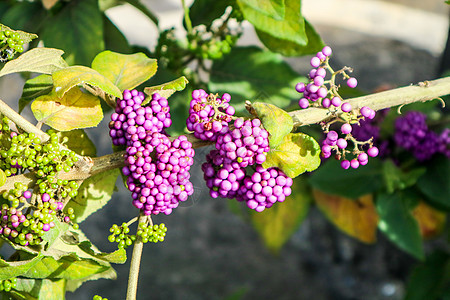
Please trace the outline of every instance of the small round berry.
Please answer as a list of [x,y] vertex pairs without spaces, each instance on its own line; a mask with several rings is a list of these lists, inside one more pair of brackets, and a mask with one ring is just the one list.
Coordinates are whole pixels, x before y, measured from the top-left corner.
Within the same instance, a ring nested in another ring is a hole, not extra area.
[[326,46],[322,49],[322,53],[326,56],[330,56],[332,54],[332,50],[331,47],[327,46]]
[[351,133],[352,130],[352,126],[348,123],[346,123],[341,126],[341,131],[343,134],[347,134]]
[[312,58],[311,57],[310,63],[312,67],[316,68],[320,66],[320,59],[316,56]]
[[351,88],[355,88],[357,86],[357,82],[356,78],[352,77],[350,77],[347,81],[347,85]]
[[322,106],[325,108],[329,108],[331,105],[331,100],[328,98],[324,98],[322,101]]
[[358,158],[358,160],[360,163],[364,161],[367,161],[368,160],[368,156],[367,154],[363,152],[364,153],[360,153],[357,158]]
[[341,99],[338,97],[333,97],[331,101],[331,104],[336,107],[339,107],[341,104]]
[[300,82],[296,84],[295,88],[297,92],[302,93],[305,91],[305,84],[302,82]]
[[301,98],[299,101],[299,106],[303,109],[305,109],[309,107],[309,103],[308,99],[304,98]]
[[336,143],[336,144],[340,149],[344,149],[346,148],[348,144],[346,140],[342,138],[339,138]]
[[341,163],[341,167],[344,169],[349,169],[350,165],[350,161],[346,160],[343,160]]
[[370,107],[364,106],[362,108],[361,106],[360,112],[362,115],[363,116],[369,118],[372,112],[372,109],[368,108]]
[[359,161],[357,159],[353,159],[350,161],[350,165],[353,169],[357,169],[359,166]]
[[352,108],[350,103],[346,102],[341,105],[341,110],[344,112],[350,112]]
[[367,150],[367,154],[371,157],[376,157],[379,153],[379,149],[376,147],[374,146],[372,147]]

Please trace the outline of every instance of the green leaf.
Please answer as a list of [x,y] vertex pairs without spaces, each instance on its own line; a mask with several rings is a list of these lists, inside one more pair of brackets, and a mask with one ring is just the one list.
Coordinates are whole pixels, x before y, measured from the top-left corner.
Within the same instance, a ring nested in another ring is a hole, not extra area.
[[320,147],[316,141],[312,137],[302,133],[290,133],[284,137],[281,143],[275,148],[271,148],[267,155],[266,160],[262,165],[264,168],[277,167],[281,169],[289,177],[294,178],[305,172],[310,172],[318,168],[320,164]]
[[127,258],[125,249],[121,248],[111,253],[107,253],[97,252],[92,249],[92,244],[88,241],[84,241],[79,244],[78,245],[79,248],[90,255],[98,259],[106,262],[118,264],[122,264],[126,262]]
[[120,172],[117,168],[112,170],[94,175],[85,180],[78,190],[78,194],[75,198],[70,200],[66,206],[66,209],[70,207],[74,209],[74,213],[76,217],[75,221],[79,223],[85,220],[90,215],[103,207],[110,199],[115,189],[115,185]]
[[427,169],[425,174],[418,179],[417,185],[420,191],[426,195],[428,201],[437,206],[442,208],[446,210],[450,210],[450,160],[443,156],[439,156],[441,157],[436,157],[427,165]]
[[46,244],[45,243],[45,248],[46,250],[50,248],[69,228],[68,224],[64,222],[62,222],[55,216],[53,216],[53,220],[52,220],[55,224],[55,226],[50,230],[44,233],[43,237],[42,235],[43,240]]
[[132,53],[132,50],[127,40],[123,34],[107,16],[103,15],[105,49],[110,49],[108,50],[124,53]]
[[120,98],[122,97],[122,94],[118,87],[113,84],[109,79],[101,74],[95,70],[88,67],[82,66],[71,66],[55,72],[52,75],[54,90],[59,98],[61,98],[71,89],[76,86],[84,86],[87,84],[91,86],[97,87],[106,93],[114,96]]
[[60,143],[64,144],[68,148],[75,152],[77,154],[82,156],[86,156],[95,157],[96,155],[96,148],[94,144],[87,135],[84,130],[80,129],[70,131],[58,133]]
[[32,33],[30,33],[18,30],[11,29],[11,28],[2,24],[0,24],[0,31],[3,31],[1,32],[8,30],[12,32],[17,33],[19,36],[20,40],[22,40],[24,44],[26,44],[38,37],[36,34]]
[[103,51],[96,56],[92,63],[92,68],[100,73],[107,78],[122,91],[126,89],[132,89],[150,78],[156,73],[157,67],[157,60],[148,58],[144,53],[126,54],[122,54],[109,51]]
[[221,1],[199,0],[195,0],[189,9],[189,16],[193,27],[202,24],[206,26],[211,26],[212,22],[224,14],[227,7],[234,4],[235,0],[229,1]]
[[261,1],[257,0],[236,0],[246,20],[248,20],[256,29],[278,38],[282,39],[301,45],[306,45],[308,40],[305,31],[305,23],[301,13],[301,2],[297,0],[274,1],[268,0]]
[[101,14],[98,5],[98,0],[86,0],[82,1],[73,1],[65,2],[62,8],[56,13],[48,18],[42,26],[41,38],[43,39],[46,46],[63,49],[66,54],[66,60],[70,65],[74,64],[89,65],[95,55],[104,49],[102,12]]
[[[144,93],[145,93],[150,96],[155,93],[157,93],[163,97],[168,98],[173,94],[178,91],[180,91],[184,90],[186,86],[189,81],[186,79],[187,78],[183,76],[179,78],[174,80],[160,85],[149,87],[144,88]],[[144,105],[148,103],[151,99],[147,98],[143,103],[142,105]]]
[[40,254],[36,255],[37,256],[30,255],[25,259],[19,261],[9,262],[4,260],[0,258],[0,280],[3,280],[19,276],[21,276],[26,273],[38,263],[44,257]]
[[281,108],[286,107],[290,104],[292,100],[298,98],[298,94],[295,89],[295,85],[299,82],[304,80],[283,60],[282,56],[268,51],[264,51],[256,47],[235,47],[231,52],[222,59],[214,61],[211,72],[210,81],[208,85],[210,92],[222,94],[226,92],[232,95],[232,103],[238,112],[244,111],[244,104],[245,100],[260,100],[264,102],[273,104]]
[[[25,297],[34,297],[32,298],[36,299],[60,300],[65,298],[65,292],[66,280],[59,280],[39,279],[17,278],[17,282],[15,290],[24,293],[26,293]],[[29,299],[31,298],[24,298]]]
[[21,98],[19,100],[19,113],[32,101],[38,97],[46,94],[50,93],[53,87],[53,81],[51,75],[46,74],[42,74],[26,81],[23,89]]
[[376,206],[380,219],[378,226],[381,231],[397,246],[408,253],[419,259],[424,259],[424,252],[422,244],[422,239],[419,226],[417,222],[411,213],[413,207],[411,206],[412,199],[409,193],[401,192],[390,194],[381,193],[377,194]]
[[250,215],[250,219],[254,227],[259,234],[267,248],[274,254],[278,254],[282,247],[289,239],[298,228],[306,216],[311,202],[311,195],[304,179],[305,178],[299,177],[294,180],[292,187],[292,194],[282,203],[275,203],[274,206],[259,213],[252,210]]
[[388,193],[393,193],[394,191],[404,189],[413,185],[417,182],[418,178],[424,174],[426,170],[425,168],[419,168],[410,170],[405,172],[398,167],[391,160],[387,160],[382,163],[383,173],[383,177],[386,188]]
[[264,127],[270,134],[269,139],[269,145],[271,149],[277,147],[281,143],[285,136],[291,132],[293,128],[293,121],[291,116],[285,111],[272,104],[256,102],[252,104],[252,107],[256,112]]
[[55,92],[39,97],[32,103],[31,108],[36,119],[60,131],[69,131],[75,129],[97,126],[103,118],[103,115],[99,99],[91,94],[83,92],[77,87],[70,89],[60,100]]
[[24,53],[17,58],[6,63],[0,72],[0,76],[20,72],[34,72],[38,73],[51,74],[56,71],[65,68],[67,65],[65,61],[61,58],[63,51],[58,49],[44,48],[34,48]]
[[425,299],[430,300],[439,300],[444,298],[450,290],[450,254],[440,251],[436,251],[428,257],[425,262],[415,267],[411,274],[407,284],[405,300],[421,300]]
[[380,190],[383,186],[382,179],[382,171],[380,163],[378,159],[370,160],[366,166],[362,166],[357,169],[350,169],[346,170],[341,167],[339,161],[331,159],[323,163],[321,167],[313,173],[309,179],[311,185],[321,191],[331,195],[337,195],[352,199],[356,199],[366,194],[372,193]]
[[305,55],[314,54],[322,50],[325,45],[321,38],[317,33],[310,23],[305,20],[305,27],[307,39],[307,44],[299,43],[280,38],[277,36],[272,35],[260,30],[255,30],[260,40],[267,48],[273,52],[279,53],[285,56],[301,56]]
[[[15,29],[20,29],[26,31],[34,31],[39,28],[47,13],[40,2],[20,1],[22,2],[15,2],[5,13],[1,18],[2,23],[11,26]],[[7,1],[1,1],[2,4]]]
[[0,186],[4,185],[6,182],[7,177],[6,176],[3,170],[0,169]]

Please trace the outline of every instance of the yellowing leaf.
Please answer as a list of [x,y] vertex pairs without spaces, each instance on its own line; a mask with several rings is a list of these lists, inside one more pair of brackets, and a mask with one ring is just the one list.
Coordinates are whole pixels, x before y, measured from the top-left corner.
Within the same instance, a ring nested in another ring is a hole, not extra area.
[[275,254],[277,254],[281,248],[288,240],[297,229],[306,216],[308,211],[311,200],[311,196],[304,179],[300,177],[295,179],[292,188],[293,190],[291,195],[283,203],[275,203],[273,207],[267,209],[260,213],[252,211],[250,217],[253,225],[263,240],[267,248]]
[[114,96],[119,98],[123,97],[121,91],[107,78],[93,69],[83,66],[71,66],[55,72],[52,75],[54,90],[59,98],[63,97],[66,93],[74,87],[79,85],[81,86],[85,86],[85,84],[99,88],[106,93]]
[[440,211],[435,209],[424,202],[420,201],[418,205],[413,209],[412,214],[417,221],[419,225],[420,230],[422,237],[427,238],[431,238],[435,237],[441,233],[444,227],[446,220],[446,214]]
[[326,194],[314,188],[313,193],[315,201],[318,207],[331,222],[338,228],[347,234],[365,243],[376,243],[376,231],[379,218],[374,205],[372,195],[365,195],[355,200],[343,197]]
[[126,54],[122,54],[109,51],[103,51],[96,56],[92,62],[92,68],[96,70],[108,79],[122,91],[126,89],[132,89],[142,83],[151,78],[156,73],[157,67],[157,60],[148,58],[144,53]]
[[6,181],[6,179],[7,179],[5,174],[3,170],[0,169],[0,186],[4,185]]
[[41,96],[39,97],[32,103],[31,108],[36,119],[60,131],[69,131],[74,129],[92,127],[97,126],[103,118],[103,114],[99,100],[97,97],[82,91],[77,87],[70,89],[61,99],[53,92],[47,95]]
[[289,177],[294,178],[306,171],[309,172],[317,169],[320,164],[320,148],[317,142],[311,137],[302,133],[290,133],[284,137],[280,145],[275,148],[271,148],[267,155],[266,161],[262,165],[264,168],[277,167],[281,169]]
[[[144,93],[145,93],[150,96],[155,93],[157,93],[161,95],[161,96],[165,98],[169,98],[171,95],[177,91],[181,91],[185,88],[188,81],[186,77],[182,76],[177,79],[157,86],[147,87],[144,89]],[[147,104],[151,99],[152,98],[147,98],[143,103],[143,105]]]

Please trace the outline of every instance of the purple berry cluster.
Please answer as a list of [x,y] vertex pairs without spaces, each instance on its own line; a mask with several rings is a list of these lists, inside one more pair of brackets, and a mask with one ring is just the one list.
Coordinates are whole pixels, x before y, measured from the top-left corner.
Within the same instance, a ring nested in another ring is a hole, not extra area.
[[126,145],[125,164],[122,170],[123,174],[128,177],[126,182],[128,188],[132,193],[133,205],[137,208],[142,210],[146,215],[163,213],[167,215],[171,213],[173,209],[177,207],[180,201],[186,201],[189,195],[193,194],[193,184],[189,181],[190,177],[189,170],[193,163],[194,151],[191,144],[184,135],[172,141],[164,133],[164,129],[171,125],[170,111],[167,99],[155,93],[147,106],[143,107],[144,94],[135,90],[124,90],[123,98],[117,101],[116,111],[111,115],[110,130],[110,135],[115,145]]
[[424,113],[416,111],[411,111],[395,120],[395,127],[394,140],[397,146],[401,147],[409,151],[420,161],[424,161],[430,159],[434,154],[441,153],[450,158],[450,140],[449,135],[450,129],[445,129],[440,135],[429,129],[426,123],[426,116]]
[[199,90],[194,90],[192,94],[192,99],[190,103],[189,116],[187,120],[187,129],[194,132],[194,137],[207,141],[216,141],[218,134],[226,132],[228,128],[228,123],[231,121],[235,111],[234,107],[229,104],[231,96],[225,92],[220,99],[218,95],[208,94],[200,88]]

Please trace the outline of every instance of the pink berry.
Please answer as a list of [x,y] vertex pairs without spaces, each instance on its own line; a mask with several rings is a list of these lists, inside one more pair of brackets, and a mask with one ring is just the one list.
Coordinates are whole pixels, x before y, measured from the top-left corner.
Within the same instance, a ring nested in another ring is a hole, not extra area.
[[333,97],[331,101],[331,104],[336,107],[339,107],[341,104],[341,99],[338,97]]
[[296,84],[295,88],[297,92],[302,93],[305,91],[305,84],[302,82],[300,82]]
[[322,101],[322,106],[325,108],[329,108],[331,104],[331,100],[328,98],[324,98]]
[[371,157],[376,157],[379,153],[379,149],[376,147],[374,146],[372,147],[367,150],[367,154]]
[[357,82],[356,78],[352,77],[347,80],[347,85],[351,88],[355,88],[357,86]]
[[352,108],[350,103],[346,102],[341,105],[341,110],[344,112],[350,112]]
[[360,112],[363,116],[369,118],[371,114],[372,110],[373,109],[368,108],[370,107],[364,106],[362,108],[361,106]]
[[317,69],[312,69],[309,73],[309,77],[312,79],[314,79],[316,76]]
[[328,92],[328,91],[325,87],[321,87],[317,92],[317,96],[321,98],[323,98],[327,96]]
[[314,85],[319,86],[319,87],[323,85],[324,81],[323,77],[317,76],[314,79]]
[[376,113],[374,110],[371,110],[371,115],[370,113],[369,119],[373,119],[375,117]]
[[315,74],[316,77],[319,76],[323,78],[325,78],[326,74],[326,70],[323,68],[318,68]]
[[347,160],[343,160],[341,163],[341,167],[344,169],[349,169],[350,165],[350,162]]
[[316,55],[316,57],[317,57],[321,60],[325,60],[326,58],[326,57],[322,52],[318,52]]
[[352,159],[350,162],[350,166],[355,169],[359,167],[359,165],[360,165],[358,160],[356,159]]
[[319,59],[316,55],[315,57],[311,58],[310,63],[312,67],[316,68],[320,66],[320,57]]
[[327,46],[326,46],[322,49],[322,53],[326,56],[330,56],[332,54],[332,50],[331,47]]
[[304,98],[301,98],[299,101],[299,106],[304,109],[308,108],[309,107],[309,103],[308,99]]
[[337,145],[340,149],[344,149],[346,148],[348,144],[346,140],[342,138],[339,138],[337,141],[336,145],[337,143]]
[[347,134],[351,133],[352,130],[352,126],[348,123],[346,123],[341,126],[341,131],[343,134]]
[[368,160],[368,156],[367,154],[363,152],[364,153],[360,153],[357,158],[358,158],[358,160],[360,163],[364,161],[367,161]]

